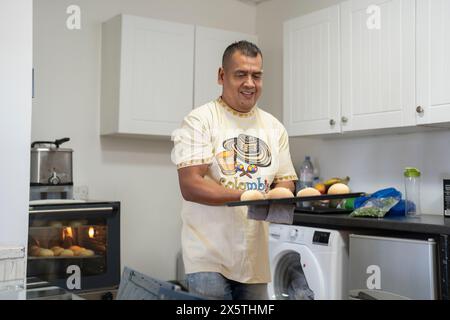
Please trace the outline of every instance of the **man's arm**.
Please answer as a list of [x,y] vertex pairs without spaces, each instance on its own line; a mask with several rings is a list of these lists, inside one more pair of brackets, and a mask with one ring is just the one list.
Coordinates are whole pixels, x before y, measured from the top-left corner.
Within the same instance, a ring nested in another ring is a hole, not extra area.
[[290,190],[294,193],[295,193],[295,185],[293,181],[284,181],[276,184],[274,184],[274,188],[278,187],[282,187],[286,188]]
[[227,202],[240,201],[240,196],[244,191],[226,188],[211,180],[203,179],[208,170],[208,165],[197,165],[199,166],[194,166],[178,169],[179,182],[182,195],[186,201],[209,205],[222,205]]

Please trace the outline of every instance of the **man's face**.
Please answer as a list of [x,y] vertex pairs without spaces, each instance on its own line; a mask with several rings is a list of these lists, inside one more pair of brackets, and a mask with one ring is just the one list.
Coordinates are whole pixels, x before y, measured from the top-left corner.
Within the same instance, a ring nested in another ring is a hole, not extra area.
[[240,51],[236,51],[226,65],[219,70],[219,82],[223,87],[222,97],[227,104],[237,111],[248,112],[254,107],[262,92],[262,58],[259,54],[255,57],[250,57],[243,55]]

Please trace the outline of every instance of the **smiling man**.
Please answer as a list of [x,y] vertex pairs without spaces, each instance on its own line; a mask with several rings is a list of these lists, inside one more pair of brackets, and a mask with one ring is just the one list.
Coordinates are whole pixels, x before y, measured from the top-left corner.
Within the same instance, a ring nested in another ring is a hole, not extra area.
[[218,81],[223,88],[221,97],[194,110],[184,119],[181,129],[174,134],[175,154],[181,192],[184,198],[182,212],[183,225],[182,230],[182,248],[189,292],[216,299],[254,300],[267,298],[267,283],[271,280],[268,255],[268,224],[264,221],[258,221],[247,218],[247,207],[229,207],[223,206],[228,202],[240,200],[240,196],[247,190],[258,190],[265,193],[272,187],[285,187],[294,191],[294,182],[297,178],[290,157],[287,132],[281,123],[271,115],[257,107],[256,104],[262,92],[263,76],[261,51],[257,46],[246,41],[240,41],[229,46],[224,52],[222,65],[218,73]]
[[257,55],[253,57],[249,49],[245,52],[237,50],[235,52],[232,47],[225,51],[222,62],[222,66],[219,70],[218,82],[227,90],[223,90],[222,98],[226,103],[234,108],[238,111],[246,113],[251,111],[255,105],[261,94],[262,88],[262,77],[263,73],[262,66],[262,55],[255,49]]

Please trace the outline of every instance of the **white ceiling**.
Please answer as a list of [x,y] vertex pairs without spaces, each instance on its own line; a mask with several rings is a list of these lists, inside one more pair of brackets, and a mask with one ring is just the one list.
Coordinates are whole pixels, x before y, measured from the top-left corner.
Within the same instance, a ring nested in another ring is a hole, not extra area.
[[239,0],[237,1],[243,2],[249,4],[255,5],[259,4],[263,2],[270,1],[268,0]]

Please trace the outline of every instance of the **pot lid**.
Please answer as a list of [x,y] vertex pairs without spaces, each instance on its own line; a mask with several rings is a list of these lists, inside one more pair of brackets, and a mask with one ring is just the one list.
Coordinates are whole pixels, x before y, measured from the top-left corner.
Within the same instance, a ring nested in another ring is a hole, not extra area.
[[32,151],[30,152],[73,152],[73,149],[67,148],[57,148],[54,146],[36,146],[30,150]]
[[54,141],[36,141],[31,144],[31,147],[32,151],[58,151],[71,152],[74,150],[67,148],[64,149],[60,148],[60,145],[66,142],[70,141],[70,138],[61,138],[63,139],[58,139]]

